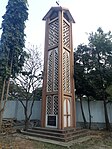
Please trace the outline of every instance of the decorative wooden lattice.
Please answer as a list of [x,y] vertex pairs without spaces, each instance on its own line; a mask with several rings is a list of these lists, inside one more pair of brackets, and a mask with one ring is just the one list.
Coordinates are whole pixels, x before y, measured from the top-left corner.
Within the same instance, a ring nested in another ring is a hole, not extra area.
[[47,78],[47,91],[50,92],[52,91],[52,81],[53,71],[52,73],[53,67],[53,51],[49,51],[48,54],[48,65]]
[[56,91],[58,90],[58,49],[55,49],[54,52],[54,80],[53,78],[54,81],[53,86],[53,90]]
[[46,106],[46,111],[47,115],[52,114],[52,97],[51,96],[47,96],[46,101],[47,101]]
[[59,23],[58,19],[49,24],[49,47],[54,46],[58,44],[59,34]]
[[64,51],[63,56],[63,89],[65,93],[66,91],[66,61],[65,63],[66,59],[66,53]]
[[66,55],[66,92],[70,93],[70,61],[69,52],[67,52]]
[[58,115],[58,96],[56,95],[52,96],[54,97],[50,96],[47,96],[46,101],[47,102],[46,107],[46,111],[47,115]]
[[58,115],[58,97],[59,96],[55,95],[53,97],[54,104],[53,113],[54,115]]
[[70,93],[70,59],[69,52],[64,49],[63,56],[63,88],[64,92]]
[[65,47],[70,48],[70,28],[68,24],[64,21],[63,22],[63,43]]
[[57,91],[58,89],[58,48],[56,48],[54,49],[49,51],[48,54],[48,63],[47,78],[47,90],[48,92]]

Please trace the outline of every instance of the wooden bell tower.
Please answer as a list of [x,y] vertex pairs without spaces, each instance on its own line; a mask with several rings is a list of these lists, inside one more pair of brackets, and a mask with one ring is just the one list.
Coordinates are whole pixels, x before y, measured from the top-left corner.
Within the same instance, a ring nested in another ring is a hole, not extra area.
[[46,21],[45,40],[44,62],[44,78],[43,83],[42,104],[42,116],[41,123],[42,127],[55,128],[60,129],[69,128],[67,127],[75,128],[75,122],[76,124],[75,117],[75,108],[74,87],[74,65],[73,54],[72,33],[72,23],[76,23],[75,22],[71,14],[68,9],[58,6],[60,7],[51,7],[51,8],[44,17],[45,18],[42,19]]

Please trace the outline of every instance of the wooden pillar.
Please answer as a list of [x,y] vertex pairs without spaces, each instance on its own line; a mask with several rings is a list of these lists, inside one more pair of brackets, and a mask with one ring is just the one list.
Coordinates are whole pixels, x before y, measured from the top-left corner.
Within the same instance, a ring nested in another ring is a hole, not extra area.
[[76,127],[76,115],[75,117],[76,113],[76,109],[75,106],[76,108],[75,101],[75,92],[74,79],[74,57],[73,44],[72,31],[72,21],[70,24],[70,42],[71,56],[71,68],[70,66],[71,71],[70,69],[71,75],[71,81],[72,95],[72,126],[75,127]]
[[[59,86],[58,87],[58,101],[59,99],[58,104],[58,112],[59,110],[58,119],[58,128],[61,129],[62,127],[62,120],[61,122],[62,116],[62,111],[61,107],[62,103],[62,65],[60,65],[59,66],[58,77],[60,78],[58,82]],[[60,52],[59,56],[59,61],[58,59],[59,63],[60,64],[62,63],[62,53],[60,53],[61,49],[62,49],[62,14],[63,13],[59,12],[59,44],[58,49],[59,47],[59,54]]]
[[49,29],[49,24],[48,26],[49,19],[46,20],[45,36],[45,40],[44,53],[44,65],[43,80],[42,95],[42,103],[41,118],[41,126],[44,127],[45,127],[45,125],[46,121],[45,123],[46,117],[46,94],[47,80],[47,66],[48,56],[47,58],[48,52],[48,43]]

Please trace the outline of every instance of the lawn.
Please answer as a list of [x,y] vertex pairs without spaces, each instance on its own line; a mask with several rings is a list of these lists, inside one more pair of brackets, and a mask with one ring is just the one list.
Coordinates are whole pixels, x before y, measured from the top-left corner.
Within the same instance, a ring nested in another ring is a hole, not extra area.
[[89,140],[88,141],[80,142],[80,143],[78,142],[72,145],[73,146],[63,147],[58,145],[54,145],[49,143],[45,143],[37,141],[26,139],[25,139],[23,135],[22,137],[19,133],[19,135],[12,136],[14,135],[6,136],[8,135],[4,136],[0,136],[0,149],[30,149],[112,149],[112,136],[111,132],[101,131],[92,131],[92,134]]

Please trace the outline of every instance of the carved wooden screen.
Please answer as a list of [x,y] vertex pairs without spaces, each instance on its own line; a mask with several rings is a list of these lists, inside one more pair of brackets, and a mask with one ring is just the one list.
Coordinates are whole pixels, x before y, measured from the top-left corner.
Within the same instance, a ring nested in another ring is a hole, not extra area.
[[63,88],[64,92],[70,93],[70,54],[67,50],[63,49]]
[[48,125],[56,127],[57,123],[58,118],[57,120],[58,113],[58,96],[56,95],[52,96],[47,96],[46,99],[46,114],[47,118],[46,116],[47,120],[47,127]]
[[53,104],[54,109],[53,107],[53,113],[54,115],[58,115],[58,97],[59,96],[55,95],[53,96],[54,106]]
[[59,22],[57,18],[56,20],[50,23],[49,26],[49,47],[50,47],[54,46],[58,44],[59,34]]
[[47,91],[50,92],[52,91],[52,86],[53,72],[53,50],[52,50],[48,52],[48,62],[47,75]]
[[70,48],[70,27],[66,21],[64,19],[63,22],[63,43],[65,47]]
[[56,48],[54,49],[49,51],[48,54],[48,66],[47,69],[48,67],[47,72],[47,92],[58,91],[58,48]]
[[46,100],[47,100],[46,112],[48,115],[53,114],[54,115],[58,115],[58,96],[56,95],[52,96],[47,96]]
[[46,111],[47,115],[53,114],[52,113],[52,96],[47,96],[46,101],[47,99]]
[[54,77],[53,82],[53,91],[58,91],[58,49],[57,47],[54,51],[54,74],[53,79]]

